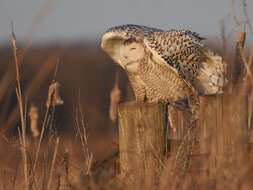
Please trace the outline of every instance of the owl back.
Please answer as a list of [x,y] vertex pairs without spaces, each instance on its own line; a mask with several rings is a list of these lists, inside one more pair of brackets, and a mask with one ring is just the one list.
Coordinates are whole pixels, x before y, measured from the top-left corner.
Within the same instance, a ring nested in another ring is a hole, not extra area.
[[226,64],[223,60],[221,56],[215,54],[211,51],[207,49],[203,51],[203,53],[205,58],[203,62],[200,65],[199,71],[198,72],[194,80],[193,81],[193,85],[200,95],[204,95],[221,94],[223,93],[223,88],[226,83],[227,79],[225,77],[226,68]]

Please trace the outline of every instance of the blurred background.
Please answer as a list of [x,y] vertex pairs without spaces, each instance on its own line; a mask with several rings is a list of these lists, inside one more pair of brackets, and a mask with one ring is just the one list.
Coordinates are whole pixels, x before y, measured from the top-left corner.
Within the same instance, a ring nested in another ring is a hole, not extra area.
[[[105,30],[111,26],[124,24],[128,23],[151,26],[165,29],[176,28],[174,29],[183,28],[189,29],[199,33],[203,36],[215,38],[219,37],[220,31],[219,21],[225,19],[229,22],[228,31],[242,29],[243,25],[245,21],[242,2],[237,0],[215,0],[211,1],[205,0],[190,0],[186,1],[166,0],[110,0],[106,1],[92,0],[76,0],[72,1],[64,0],[25,0],[21,1],[17,0],[7,1],[2,0],[0,3],[0,20],[1,24],[0,35],[0,40],[6,43],[10,29],[10,21],[15,22],[15,29],[17,38],[21,41],[32,40],[33,43],[72,42],[88,41],[89,42],[99,41],[100,37]],[[247,3],[247,8],[253,7],[253,1],[249,0],[244,2]],[[253,13],[249,11],[249,18],[253,17]]]
[[[253,6],[253,1],[219,0],[191,0],[187,1],[165,0],[110,0],[106,1],[92,0],[77,0],[73,1],[65,0],[15,0],[9,1],[0,0],[0,7],[0,101],[0,131],[16,133],[19,118],[17,101],[15,91],[15,70],[13,62],[13,57],[10,45],[11,22],[13,23],[15,35],[17,40],[18,56],[21,66],[21,83],[28,106],[33,105],[38,107],[40,124],[45,112],[48,87],[51,83],[56,64],[61,60],[56,79],[61,84],[61,94],[64,104],[57,109],[55,126],[62,132],[72,132],[74,127],[74,109],[77,103],[77,96],[80,91],[80,99],[89,130],[94,131],[95,135],[114,134],[117,130],[109,117],[110,95],[115,83],[116,71],[119,72],[119,84],[121,92],[121,101],[126,100],[127,78],[122,70],[116,66],[100,48],[100,39],[103,33],[112,26],[126,24],[136,24],[150,26],[165,29],[189,29],[208,39],[204,42],[216,51],[223,55],[233,47],[234,41],[234,34],[239,31],[253,32],[250,22],[253,12],[247,10]],[[248,35],[247,44],[251,43],[253,35]]]
[[[253,16],[253,12],[247,10],[253,6],[253,1],[219,0],[190,0],[186,1],[166,0],[110,0],[106,1],[92,0],[77,0],[73,1],[65,0],[16,0],[8,1],[0,0],[0,7],[0,101],[0,126],[2,131],[16,131],[18,123],[18,107],[15,92],[15,72],[10,44],[11,23],[13,23],[17,41],[18,57],[21,64],[21,83],[28,106],[33,105],[39,108],[39,121],[43,118],[49,85],[52,79],[56,64],[60,61],[60,65],[56,78],[61,86],[61,93],[64,104],[57,109],[56,116],[56,126],[63,131],[73,131],[73,111],[76,104],[77,96],[80,91],[80,99],[85,115],[88,128],[102,134],[107,133],[115,133],[114,123],[109,119],[110,93],[115,83],[116,69],[119,73],[119,84],[121,92],[121,102],[126,99],[126,86],[127,79],[123,72],[110,59],[100,48],[100,39],[103,33],[111,26],[126,24],[136,24],[150,26],[165,29],[189,29],[208,39],[204,42],[216,51],[223,55],[232,49],[236,32],[240,31],[253,32],[250,20]],[[249,35],[246,46],[251,43],[253,35]]]
[[[109,28],[116,25],[129,24],[144,25],[164,29],[189,29],[200,34],[200,36],[207,38],[204,43],[222,56],[230,63],[234,57],[235,34],[240,31],[246,31],[247,37],[245,51],[249,53],[249,48],[253,41],[253,30],[252,26],[253,10],[253,0],[161,0],[45,0],[0,0],[0,128],[1,134],[0,149],[5,150],[6,146],[6,140],[17,135],[17,128],[20,124],[19,109],[15,91],[16,83],[15,77],[16,73],[11,44],[11,28],[13,23],[17,44],[17,53],[20,64],[21,84],[25,103],[28,111],[33,106],[37,108],[38,114],[38,125],[40,131],[42,126],[47,107],[48,89],[53,79],[60,83],[60,95],[64,103],[55,108],[52,124],[57,132],[66,136],[76,136],[76,108],[80,105],[84,114],[86,130],[89,135],[89,146],[94,155],[94,161],[107,157],[117,142],[117,131],[116,122],[110,119],[111,93],[115,85],[117,72],[119,77],[118,84],[121,92],[120,101],[129,100],[127,78],[123,71],[115,65],[107,55],[100,49],[100,40],[103,33]],[[3,159],[0,163],[1,168],[9,166],[11,172],[16,171],[9,161],[17,155],[17,151],[11,148],[10,157],[4,157],[5,151],[1,151],[0,155]],[[27,127],[27,135],[32,137],[32,131]],[[4,172],[0,174],[9,176]],[[54,78],[56,67],[57,73]]]
[[[14,71],[10,46],[11,21],[14,23],[14,29],[22,64],[22,84],[27,96],[28,102],[40,106],[45,103],[48,85],[52,78],[56,62],[61,58],[61,64],[57,77],[62,89],[62,95],[65,102],[60,115],[65,119],[57,125],[66,128],[72,128],[71,121],[71,117],[64,117],[71,115],[73,103],[76,98],[77,92],[80,88],[81,99],[89,126],[93,128],[102,128],[107,130],[111,123],[107,116],[110,102],[110,92],[114,84],[116,66],[112,62],[100,49],[100,39],[103,33],[111,26],[126,24],[134,24],[145,25],[165,29],[189,29],[198,33],[202,36],[207,38],[206,43],[211,47],[222,54],[225,50],[223,46],[224,38],[229,43],[233,44],[234,34],[239,31],[253,32],[249,18],[253,17],[252,11],[248,11],[249,7],[253,7],[253,1],[217,0],[210,1],[206,0],[191,0],[187,1],[165,0],[110,0],[106,1],[92,0],[77,0],[73,1],[65,0],[16,0],[8,1],[1,0],[0,5],[0,62],[0,77],[1,83],[5,88],[1,88],[0,103],[4,103],[0,110],[0,122],[1,128],[15,128],[17,111],[15,100],[15,80],[10,80]],[[125,96],[125,84],[126,78],[119,68],[122,94],[122,101]],[[249,36],[248,43],[252,40],[252,35]]]

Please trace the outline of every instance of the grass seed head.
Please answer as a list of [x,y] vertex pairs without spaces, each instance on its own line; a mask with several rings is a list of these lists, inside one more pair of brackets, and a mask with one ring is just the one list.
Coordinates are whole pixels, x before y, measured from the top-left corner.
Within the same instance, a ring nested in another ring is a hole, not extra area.
[[53,82],[49,87],[48,93],[48,97],[46,105],[47,107],[48,108],[52,106],[55,106],[62,105],[64,102],[60,96],[59,90],[60,92],[60,86],[59,82]]
[[38,126],[38,117],[39,119],[38,108],[36,106],[32,105],[29,110],[30,126],[33,137],[36,138],[40,135],[40,132]]

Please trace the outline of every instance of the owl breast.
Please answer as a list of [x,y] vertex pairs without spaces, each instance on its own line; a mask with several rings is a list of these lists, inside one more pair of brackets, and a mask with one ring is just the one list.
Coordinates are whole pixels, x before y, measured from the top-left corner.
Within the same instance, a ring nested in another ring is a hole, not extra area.
[[168,66],[160,64],[154,63],[153,59],[148,59],[147,62],[144,61],[140,63],[138,73],[137,73],[139,80],[139,84],[142,85],[143,91],[145,88],[145,95],[148,102],[173,102],[187,98],[188,93],[189,95],[190,89],[185,82],[172,71]]

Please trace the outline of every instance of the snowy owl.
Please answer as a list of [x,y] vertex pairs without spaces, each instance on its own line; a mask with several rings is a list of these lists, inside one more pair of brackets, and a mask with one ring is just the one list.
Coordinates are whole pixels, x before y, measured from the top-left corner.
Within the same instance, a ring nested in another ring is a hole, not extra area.
[[168,30],[166,31],[159,29],[136,25],[123,25],[109,28],[102,37],[101,46],[104,51],[118,64],[126,71],[137,101],[173,103],[188,99],[189,106],[193,113],[195,104],[198,104],[198,95],[217,94],[222,93],[222,89],[224,84],[224,75],[225,65],[221,57],[215,54],[203,45],[201,37],[196,33],[189,30]]

